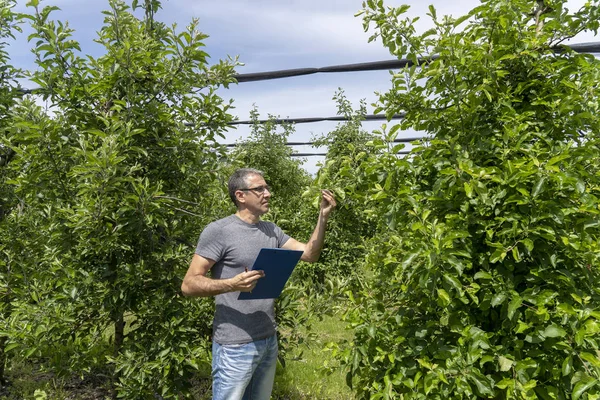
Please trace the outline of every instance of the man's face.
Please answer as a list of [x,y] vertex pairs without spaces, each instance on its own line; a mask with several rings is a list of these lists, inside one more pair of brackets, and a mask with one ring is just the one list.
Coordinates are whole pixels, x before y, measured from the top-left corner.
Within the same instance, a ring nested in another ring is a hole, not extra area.
[[266,182],[262,176],[258,175],[248,175],[245,180],[247,185],[245,190],[241,190],[245,206],[255,214],[262,215],[269,211],[269,202],[271,195],[271,193]]

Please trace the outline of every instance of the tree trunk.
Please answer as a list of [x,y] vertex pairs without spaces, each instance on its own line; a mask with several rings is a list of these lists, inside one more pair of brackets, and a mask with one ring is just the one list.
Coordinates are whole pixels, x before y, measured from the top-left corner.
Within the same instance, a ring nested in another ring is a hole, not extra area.
[[[125,336],[124,332],[125,326],[124,316],[122,311],[118,310],[113,314],[114,328],[114,333],[113,354],[115,358],[118,357],[121,351]],[[112,378],[111,391],[111,395],[112,399],[117,400],[116,382],[118,381],[118,373],[115,371],[113,371]]]
[[124,336],[125,336],[124,332],[125,326],[124,316],[122,311],[118,311],[115,320],[115,325],[114,348],[114,357],[118,356],[121,350],[124,340]]
[[5,338],[7,337],[4,337],[0,338],[0,387],[6,384],[5,372],[5,368],[7,359],[5,351],[4,351],[7,339]]
[[[6,279],[5,283],[7,288],[0,288],[0,299],[2,306],[2,312],[0,312],[0,318],[6,322],[12,313],[12,308],[11,301],[13,296],[10,288],[11,268],[11,263],[9,259],[6,268]],[[0,387],[7,383],[5,375],[7,360],[7,356],[5,349],[8,339],[8,338],[4,336],[0,338]]]
[[0,167],[8,165],[9,162],[13,159],[16,154],[16,153],[13,149],[9,148],[8,148],[5,153],[0,155]]
[[[117,303],[112,305],[113,308],[111,314],[114,325],[114,332],[113,355],[116,359],[120,355],[125,337],[124,328],[125,330],[125,325],[123,307],[118,301]],[[118,264],[114,255],[111,255],[108,269],[111,286],[111,290],[114,292],[118,292]],[[111,389],[111,396],[113,399],[117,399],[116,383],[119,378],[117,371],[113,371]]]

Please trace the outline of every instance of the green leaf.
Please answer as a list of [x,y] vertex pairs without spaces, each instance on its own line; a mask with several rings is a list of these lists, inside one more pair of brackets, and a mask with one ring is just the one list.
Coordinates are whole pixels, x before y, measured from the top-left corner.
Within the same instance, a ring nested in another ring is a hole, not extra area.
[[513,319],[515,313],[522,304],[522,299],[519,295],[515,295],[511,300],[508,306],[507,313],[507,317],[512,320],[512,317]]
[[496,386],[498,388],[503,390],[509,388],[513,388],[515,384],[515,379],[508,378],[504,378],[504,379],[497,383]]
[[19,344],[17,343],[10,343],[5,346],[4,351],[8,353],[9,352],[14,349],[19,347]]
[[455,276],[448,274],[444,274],[443,277],[446,282],[450,284],[451,288],[452,287],[459,292],[463,291],[462,290],[462,284],[459,279],[458,280]]
[[437,19],[437,15],[435,7],[431,4],[429,6],[429,11],[433,20],[435,20]]
[[521,260],[521,256],[519,250],[520,249],[516,246],[515,245],[512,249],[512,253],[513,257],[516,262],[520,262]]
[[395,124],[390,130],[388,134],[388,140],[394,140],[396,137],[398,131],[401,127],[401,124]]
[[481,358],[479,363],[480,367],[482,367],[488,362],[493,362],[495,359],[495,357],[488,355],[486,355]]
[[456,19],[453,23],[453,25],[455,28],[462,24],[462,23],[468,19],[469,19],[470,15],[468,14],[466,14]]
[[368,327],[367,331],[370,337],[375,338],[376,336],[377,330],[375,326],[372,325]]
[[473,383],[475,383],[477,389],[480,395],[484,395],[493,396],[493,387],[491,383],[488,378],[483,375],[476,370],[472,370],[468,377]]
[[490,257],[490,262],[493,263],[504,260],[504,257],[505,259],[507,253],[505,252],[503,248],[499,248],[494,251],[494,252]]
[[421,252],[420,251],[416,251],[412,253],[403,261],[402,266],[402,268],[405,269],[409,267],[413,261]]
[[492,276],[488,273],[484,271],[479,271],[474,275],[474,279],[477,280],[489,280],[493,279]]
[[503,304],[507,297],[507,293],[505,292],[501,292],[494,295],[491,301],[491,306],[494,307],[499,306],[497,305]]
[[535,184],[531,193],[532,197],[534,198],[543,191],[543,187],[546,179],[545,177],[542,177],[538,179],[538,180]]
[[443,289],[437,289],[438,297],[441,301],[442,305],[445,306],[449,305],[451,301],[449,294]]
[[594,386],[598,383],[598,380],[590,377],[586,377],[586,378],[578,382],[575,386],[572,395],[572,400],[578,400],[586,391]]
[[500,368],[500,372],[501,371],[505,372],[510,370],[512,368],[513,362],[513,361],[503,356],[499,356],[498,360]]
[[471,182],[464,182],[463,186],[465,191],[465,193],[468,198],[473,198],[473,189],[470,183]]
[[425,375],[424,379],[424,383],[425,395],[429,394],[431,390],[435,387],[436,387],[439,382],[439,378],[437,376],[434,372],[429,372]]
[[596,355],[586,352],[582,352],[578,354],[583,360],[587,361],[595,367],[600,368],[600,360]]
[[547,327],[546,327],[543,333],[542,333],[544,337],[549,338],[564,337],[567,333],[565,330],[560,327],[556,325],[551,325]]
[[569,154],[560,154],[560,155],[552,157],[547,163],[546,161],[546,166],[550,166],[555,164],[570,157]]
[[585,192],[585,183],[584,181],[579,179],[576,183],[576,189],[577,193],[582,194]]
[[564,376],[568,376],[572,373],[573,369],[573,363],[572,356],[568,356],[563,362],[562,367],[562,375]]
[[525,244],[526,249],[530,252],[533,250],[534,246],[534,244],[532,240],[527,238],[520,241],[524,246]]

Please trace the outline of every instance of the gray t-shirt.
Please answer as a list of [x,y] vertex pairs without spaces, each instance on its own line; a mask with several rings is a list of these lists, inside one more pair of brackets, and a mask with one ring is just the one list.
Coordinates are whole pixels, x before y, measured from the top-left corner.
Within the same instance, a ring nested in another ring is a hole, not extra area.
[[[235,214],[209,224],[200,235],[195,254],[216,261],[210,272],[213,279],[227,279],[244,272],[244,267],[251,268],[261,248],[281,248],[289,238],[280,228],[273,223],[262,221],[256,224],[246,223]],[[230,292],[216,296],[216,309],[213,325],[213,340],[220,344],[238,344],[247,343],[269,337],[275,334],[276,327],[274,309],[274,299],[236,300],[240,292]]]

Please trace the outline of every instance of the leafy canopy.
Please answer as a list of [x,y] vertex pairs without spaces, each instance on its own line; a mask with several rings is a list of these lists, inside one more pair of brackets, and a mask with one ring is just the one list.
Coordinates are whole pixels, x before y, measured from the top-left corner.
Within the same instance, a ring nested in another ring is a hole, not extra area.
[[[368,0],[362,13],[365,29],[374,26],[374,33],[396,57],[412,59],[416,64],[393,74],[392,89],[380,96],[378,111],[391,115],[405,112],[407,118],[372,143],[379,151],[362,164],[362,180],[370,182],[365,213],[382,217],[367,259],[376,276],[364,291],[352,298],[356,306],[347,316],[357,333],[350,349],[337,349],[349,369],[348,380],[363,398],[445,399],[482,398],[594,399],[599,397],[600,270],[598,241],[600,232],[598,140],[600,118],[597,85],[600,63],[590,54],[578,54],[562,44],[582,31],[598,32],[598,2],[589,2],[575,12],[567,10],[565,1],[487,0],[462,18],[438,17],[433,6],[428,11],[434,27],[423,34],[415,31],[416,18],[402,19],[409,7],[385,8],[382,1]],[[405,129],[423,130],[428,134],[405,159],[385,151],[385,141]]]

